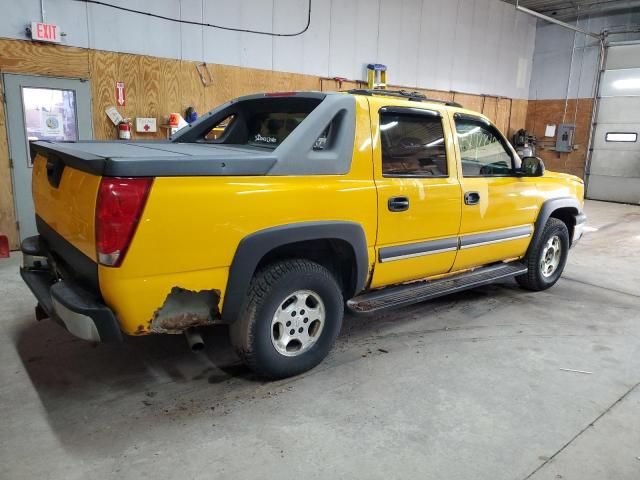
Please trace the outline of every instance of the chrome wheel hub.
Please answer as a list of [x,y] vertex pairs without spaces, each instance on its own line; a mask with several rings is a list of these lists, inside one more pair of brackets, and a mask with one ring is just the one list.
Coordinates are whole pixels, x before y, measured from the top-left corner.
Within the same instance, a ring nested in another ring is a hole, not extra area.
[[318,294],[309,290],[298,290],[285,298],[278,308],[273,317],[271,325],[271,340],[274,347],[279,353],[285,356],[296,356],[302,354],[314,345],[320,336],[324,327],[326,316],[324,304]]
[[543,249],[540,264],[541,273],[545,277],[551,276],[557,269],[560,263],[562,251],[562,245],[559,236],[552,236],[546,243]]

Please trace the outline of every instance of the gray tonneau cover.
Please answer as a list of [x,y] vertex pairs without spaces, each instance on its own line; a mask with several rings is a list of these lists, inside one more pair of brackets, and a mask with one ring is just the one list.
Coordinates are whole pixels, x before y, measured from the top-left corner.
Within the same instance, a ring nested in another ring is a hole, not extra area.
[[38,141],[32,143],[32,156],[39,152],[50,158],[57,158],[70,167],[100,176],[134,177],[143,176],[174,176],[265,175],[277,161],[272,151],[250,146],[175,143],[159,141],[140,142],[104,141],[58,142]]

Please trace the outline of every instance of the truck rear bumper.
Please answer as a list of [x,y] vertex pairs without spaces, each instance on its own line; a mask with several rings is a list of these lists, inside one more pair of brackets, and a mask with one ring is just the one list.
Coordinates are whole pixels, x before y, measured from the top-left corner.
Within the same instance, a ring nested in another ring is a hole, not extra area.
[[99,298],[71,281],[58,279],[47,266],[47,260],[35,246],[39,244],[37,237],[31,237],[23,242],[22,248],[23,254],[23,266],[20,270],[21,276],[38,301],[39,305],[49,317],[66,328],[72,334],[85,340],[97,342],[107,342],[122,341],[122,336],[118,322],[112,310],[107,307]]

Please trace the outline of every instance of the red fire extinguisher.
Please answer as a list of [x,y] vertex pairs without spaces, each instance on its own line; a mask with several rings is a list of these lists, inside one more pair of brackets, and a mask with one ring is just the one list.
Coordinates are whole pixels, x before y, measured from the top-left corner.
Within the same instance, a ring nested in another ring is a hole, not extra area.
[[5,235],[0,234],[0,258],[9,258],[9,248],[8,237]]
[[118,126],[118,138],[121,140],[130,140],[131,138],[131,124],[128,119],[125,119],[119,123]]

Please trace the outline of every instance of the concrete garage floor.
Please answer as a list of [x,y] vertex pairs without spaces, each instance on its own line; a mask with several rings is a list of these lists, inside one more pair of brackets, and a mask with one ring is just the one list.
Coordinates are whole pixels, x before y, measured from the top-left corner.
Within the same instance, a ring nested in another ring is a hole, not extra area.
[[[483,288],[369,319],[348,317],[334,352],[319,368],[297,378],[273,383],[258,381],[237,362],[221,329],[209,333],[207,351],[196,355],[187,351],[183,337],[134,338],[123,345],[92,345],[75,339],[50,321],[36,322],[33,316],[34,301],[17,274],[19,255],[0,262],[0,477],[8,479],[37,478],[235,478],[350,478],[516,479],[640,479],[640,207],[588,202],[589,225],[594,228],[572,252],[565,275],[553,289],[539,294],[522,291],[512,282]],[[589,371],[593,374],[566,372],[562,368]]]

